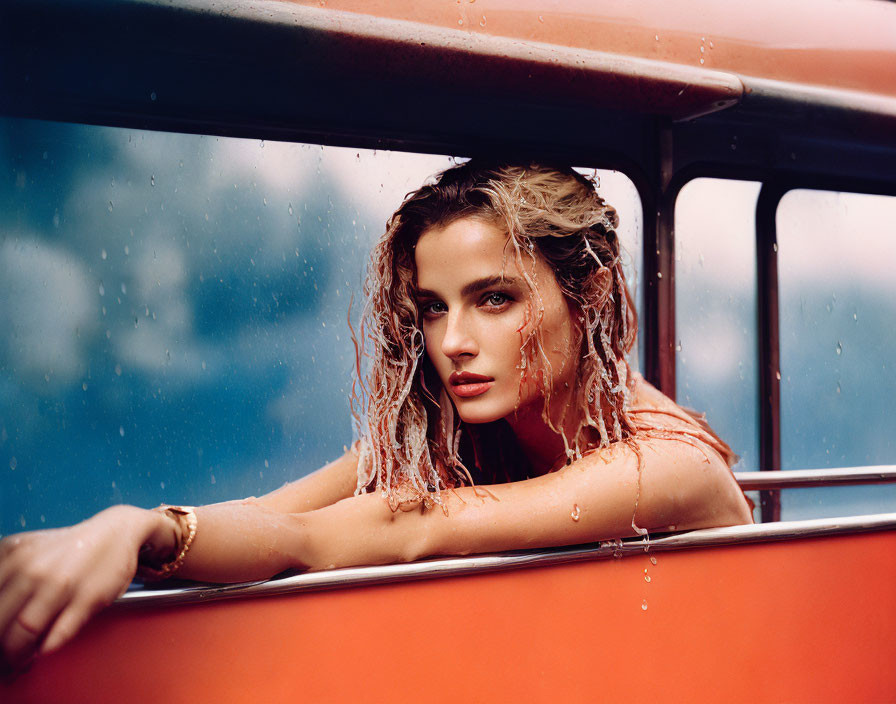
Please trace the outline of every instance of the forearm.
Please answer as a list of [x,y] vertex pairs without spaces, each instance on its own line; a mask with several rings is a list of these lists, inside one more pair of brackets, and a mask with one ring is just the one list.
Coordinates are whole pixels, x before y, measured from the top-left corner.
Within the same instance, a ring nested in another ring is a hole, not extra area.
[[199,581],[224,582],[235,582],[265,579],[289,568],[303,569],[309,566],[305,557],[305,520],[302,513],[285,513],[268,508],[253,499],[196,507],[197,531],[192,545],[176,576]]

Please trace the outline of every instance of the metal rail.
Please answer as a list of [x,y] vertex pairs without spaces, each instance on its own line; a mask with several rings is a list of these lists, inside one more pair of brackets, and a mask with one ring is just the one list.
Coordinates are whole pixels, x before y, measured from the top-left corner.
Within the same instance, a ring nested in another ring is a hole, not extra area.
[[144,589],[129,591],[116,601],[117,606],[147,607],[197,603],[230,598],[280,595],[309,591],[482,573],[658,552],[765,542],[772,542],[896,529],[896,512],[874,515],[784,522],[697,530],[652,538],[606,541],[592,545],[480,556],[447,558],[403,564],[340,569],[300,574],[272,580],[231,585],[203,585],[169,589]]
[[735,472],[734,476],[742,490],[797,488],[858,484],[896,483],[896,465],[882,465],[847,468],[775,471],[771,472]]

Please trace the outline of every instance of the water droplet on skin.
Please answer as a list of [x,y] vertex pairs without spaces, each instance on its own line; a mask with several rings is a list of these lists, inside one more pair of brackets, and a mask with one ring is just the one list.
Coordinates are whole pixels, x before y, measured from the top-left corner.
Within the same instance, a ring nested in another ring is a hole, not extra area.
[[657,563],[657,561],[655,557],[651,556],[650,559],[651,564],[656,565]]
[[659,41],[659,36],[657,35],[655,35],[655,41]]
[[458,25],[463,25],[463,19],[458,19]]
[[645,575],[644,578],[645,582],[651,582],[651,578],[649,575]]
[[646,611],[648,607],[647,601],[645,600],[643,600],[641,605],[641,609],[644,611]]
[[479,24],[481,27],[485,27],[486,25],[486,18],[487,17],[483,16],[480,21]]
[[700,58],[699,62],[702,66],[705,62],[705,60],[704,58]]
[[574,522],[578,522],[580,518],[580,512],[581,514],[580,508],[578,504],[574,504],[571,514],[571,517]]
[[544,23],[544,19],[542,15],[540,15],[538,16],[538,20],[540,23]]
[[709,44],[710,49],[712,49],[714,48],[714,44],[713,41],[710,41]]

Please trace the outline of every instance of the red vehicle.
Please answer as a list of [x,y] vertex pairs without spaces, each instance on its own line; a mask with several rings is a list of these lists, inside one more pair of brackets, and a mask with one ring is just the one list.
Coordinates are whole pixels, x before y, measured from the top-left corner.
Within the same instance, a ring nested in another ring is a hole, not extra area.
[[[742,179],[760,184],[755,209],[758,470],[737,473],[743,489],[759,491],[759,524],[594,545],[302,574],[255,584],[130,591],[72,643],[0,688],[0,698],[8,702],[101,701],[557,701],[892,701],[896,693],[896,513],[781,521],[780,491],[795,487],[896,482],[896,465],[782,471],[781,330],[777,206],[798,188],[896,197],[896,4],[879,0],[728,3],[433,1],[219,2],[8,0],[0,11],[0,113],[30,118],[417,152],[524,154],[621,170],[635,183],[643,210],[643,372],[659,389],[676,398],[676,200],[684,187],[697,178]],[[896,390],[892,368],[879,372],[882,395]]]

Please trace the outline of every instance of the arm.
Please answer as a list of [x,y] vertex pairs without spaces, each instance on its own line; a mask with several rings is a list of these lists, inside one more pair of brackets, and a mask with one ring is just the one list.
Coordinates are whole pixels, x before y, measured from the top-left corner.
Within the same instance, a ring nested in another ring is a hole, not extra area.
[[330,505],[353,494],[356,487],[358,456],[350,449],[343,456],[320,469],[294,482],[288,484],[256,500],[257,504],[272,510],[288,513],[296,513],[314,510]]
[[[11,535],[0,541],[0,660],[16,666],[24,664],[39,648],[43,653],[57,649],[80,629],[90,616],[122,594],[133,579],[141,546],[151,546],[163,563],[179,543],[181,526],[162,513],[126,506],[114,506],[72,527]],[[202,578],[235,581],[257,577],[260,564],[263,576],[269,576],[292,564],[283,557],[289,553],[275,554],[281,544],[291,544],[294,539],[288,514],[317,509],[351,495],[355,485],[357,456],[350,452],[305,478],[258,499],[226,503],[197,510],[200,529],[195,543],[197,572]],[[185,568],[183,576],[192,576]]]
[[[221,581],[264,578],[290,567],[315,569],[409,561],[433,555],[467,554],[524,548],[564,545],[635,535],[632,520],[640,527],[660,531],[749,523],[751,514],[724,461],[716,454],[677,440],[649,439],[638,442],[642,457],[639,488],[638,458],[633,451],[622,444],[588,456],[558,472],[520,482],[443,492],[447,512],[417,508],[393,512],[377,493],[346,498],[324,508],[300,514],[281,514],[249,502],[204,507],[198,514],[202,528],[182,570],[183,576]],[[218,540],[237,524],[240,530],[225,541]]]

